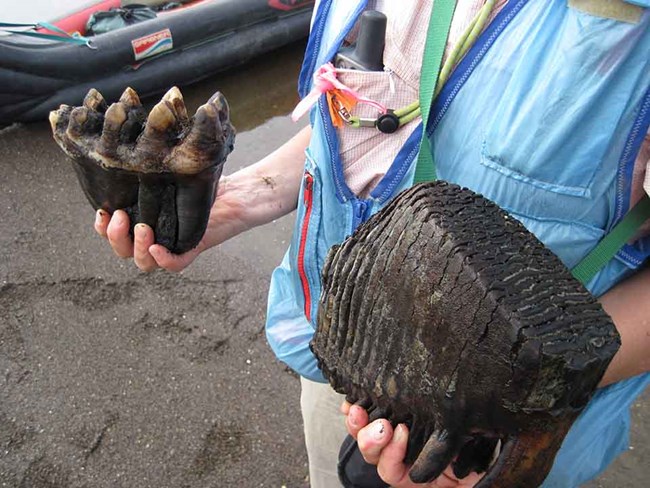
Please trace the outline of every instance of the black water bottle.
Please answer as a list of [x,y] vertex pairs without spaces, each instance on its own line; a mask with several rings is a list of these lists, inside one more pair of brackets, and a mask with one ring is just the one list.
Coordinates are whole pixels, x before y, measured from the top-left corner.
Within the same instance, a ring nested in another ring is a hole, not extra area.
[[362,13],[360,20],[359,33],[356,41],[353,45],[341,49],[337,54],[335,60],[335,67],[345,69],[353,69],[367,71],[383,71],[383,53],[384,49],[387,18],[383,13],[373,10],[367,10]]

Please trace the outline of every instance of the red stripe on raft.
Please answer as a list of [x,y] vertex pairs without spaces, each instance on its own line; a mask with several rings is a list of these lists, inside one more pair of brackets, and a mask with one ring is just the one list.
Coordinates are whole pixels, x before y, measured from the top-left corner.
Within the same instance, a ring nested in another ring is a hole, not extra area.
[[[87,8],[71,14],[67,17],[50,22],[52,24],[71,34],[78,32],[84,35],[87,21],[94,12],[108,10],[111,8],[120,6],[120,0],[104,0]],[[38,28],[37,32],[59,35],[59,33],[51,31],[45,28]]]

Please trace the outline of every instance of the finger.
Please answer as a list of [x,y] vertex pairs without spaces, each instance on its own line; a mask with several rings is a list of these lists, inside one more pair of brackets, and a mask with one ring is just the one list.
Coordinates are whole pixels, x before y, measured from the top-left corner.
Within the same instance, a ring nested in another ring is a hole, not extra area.
[[344,415],[348,415],[351,405],[349,402],[345,401],[341,404],[340,408],[340,412]]
[[156,262],[158,266],[166,270],[174,272],[180,272],[192,263],[201,251],[202,244],[191,250],[183,254],[174,254],[162,245],[156,244],[149,247],[149,252]]
[[[435,481],[436,488],[458,488],[465,485],[461,485],[458,480],[453,473],[451,467],[447,467],[443,472]],[[472,485],[466,485],[469,486],[474,486]]]
[[116,210],[113,214],[107,228],[107,237],[114,251],[119,257],[126,258],[133,256],[133,243],[130,235],[129,234],[129,219],[127,214],[122,210]]
[[158,267],[157,263],[153,256],[149,253],[149,249],[154,243],[154,232],[148,225],[140,223],[135,226],[134,231],[134,262],[139,269],[146,272],[152,271]]
[[404,484],[409,484],[408,472],[408,468],[404,463],[408,441],[408,428],[403,424],[399,424],[395,429],[391,441],[381,452],[377,466],[378,473],[384,482],[392,486],[400,486]]
[[369,421],[367,411],[361,407],[357,405],[350,406],[348,414],[346,418],[346,427],[350,435],[356,439],[358,434],[360,430],[368,425]]
[[366,462],[377,465],[382,449],[387,446],[391,439],[393,434],[393,429],[389,422],[385,419],[380,419],[365,427],[358,432],[357,440],[360,451]]
[[94,227],[97,233],[101,236],[105,238],[107,237],[107,228],[109,224],[111,217],[105,210],[99,209],[96,213],[95,224],[94,222]]

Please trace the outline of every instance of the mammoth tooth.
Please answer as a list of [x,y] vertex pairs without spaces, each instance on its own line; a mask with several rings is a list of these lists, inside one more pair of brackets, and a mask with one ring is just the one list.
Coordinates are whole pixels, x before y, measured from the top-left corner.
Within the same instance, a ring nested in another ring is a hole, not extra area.
[[[326,378],[351,400],[363,398],[380,415],[389,415],[392,422],[407,422],[410,431],[406,462],[414,463],[409,474],[414,481],[427,482],[439,475],[451,462],[458,475],[488,470],[479,486],[519,487],[539,485],[545,478],[566,433],[590,397],[621,342],[615,327],[598,302],[574,279],[559,259],[513,218],[482,196],[445,182],[420,184],[402,193],[360,227],[351,236],[329,252],[324,264],[316,330],[310,345]],[[500,440],[504,445],[494,464],[488,468],[495,444]]]
[[93,88],[86,97],[83,106],[74,108],[63,106],[49,115],[55,140],[70,157],[81,186],[93,208],[112,212],[117,209],[124,209],[131,219],[131,233],[138,222],[146,223],[154,229],[156,242],[177,253],[185,252],[196,246],[204,234],[224,163],[232,148],[235,132],[230,123],[227,103],[221,94],[216,94],[204,108],[199,110],[193,120],[189,120],[180,90],[175,87],[169,90],[147,115],[136,92],[130,88],[125,89],[119,100],[106,109],[103,97]]

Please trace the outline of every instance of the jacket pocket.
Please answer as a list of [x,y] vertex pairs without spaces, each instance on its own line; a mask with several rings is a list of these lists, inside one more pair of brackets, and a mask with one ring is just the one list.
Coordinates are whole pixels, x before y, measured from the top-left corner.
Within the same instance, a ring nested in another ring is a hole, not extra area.
[[516,56],[500,69],[509,76],[503,76],[502,93],[493,111],[484,114],[486,131],[476,136],[483,138],[481,161],[483,165],[519,181],[555,193],[584,198],[591,198],[595,180],[616,143],[614,139],[629,118],[631,94],[645,67],[635,62],[640,53],[633,40],[640,37],[645,26],[591,16],[571,9],[549,9],[542,13],[548,29],[553,29],[555,33],[551,38],[544,29],[532,29],[516,48]]

